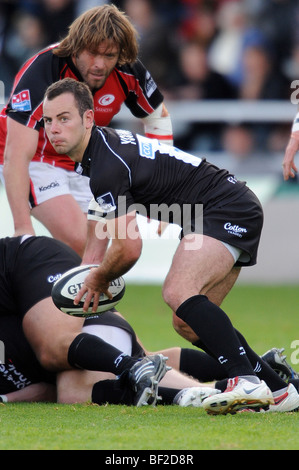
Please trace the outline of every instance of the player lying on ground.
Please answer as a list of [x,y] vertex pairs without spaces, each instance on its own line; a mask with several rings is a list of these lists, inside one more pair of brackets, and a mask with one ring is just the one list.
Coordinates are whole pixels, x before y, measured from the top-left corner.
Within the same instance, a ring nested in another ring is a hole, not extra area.
[[[274,404],[272,389],[279,394],[285,390],[285,384],[271,368],[267,369],[258,356],[248,345],[243,336],[233,328],[229,318],[219,306],[236,281],[241,267],[255,265],[263,221],[263,210],[257,198],[244,182],[239,181],[225,169],[219,169],[202,159],[175,148],[124,130],[117,131],[107,128],[94,127],[93,98],[87,86],[71,79],[64,79],[50,86],[45,95],[43,112],[46,132],[57,153],[69,155],[77,164],[77,170],[90,178],[90,186],[105,223],[102,233],[112,240],[103,258],[97,259],[100,250],[98,236],[90,232],[84,262],[96,262],[100,266],[91,271],[75,300],[79,302],[86,293],[84,305],[86,312],[92,299],[95,311],[101,294],[109,295],[109,282],[129,271],[139,258],[142,250],[142,242],[136,219],[136,210],[152,218],[163,219],[163,210],[152,212],[158,206],[177,207],[169,221],[169,210],[165,211],[169,222],[176,221],[182,228],[181,240],[163,286],[163,298],[175,314],[175,328],[184,337],[205,351],[220,363],[226,376],[233,379],[225,392],[206,399],[203,405],[208,412],[216,414],[234,412],[245,404],[253,408]],[[262,370],[263,380],[258,373],[257,363]]]
[[[6,402],[29,401],[57,401],[61,403],[82,403],[91,401],[100,405],[105,403],[134,405],[134,394],[126,382],[125,375],[118,381],[112,373],[70,370],[56,374],[48,371],[41,367],[23,333],[20,319],[16,316],[0,317],[0,339],[5,345],[5,362],[0,367],[0,399]],[[160,382],[158,391],[161,398],[158,403],[200,407],[206,397],[226,388],[227,380],[221,380],[222,368],[206,354],[196,350],[184,349],[178,347],[165,350],[159,352],[169,354],[172,367]],[[99,336],[134,357],[143,357],[145,352],[131,326],[115,311],[109,311],[85,320],[83,331]],[[284,378],[287,382],[299,385],[299,380],[293,378],[297,375],[287,363],[279,351],[271,350],[267,355],[278,372],[284,374]],[[270,411],[294,411],[299,405],[297,394],[293,391],[293,386],[289,386],[284,395],[283,399],[278,401],[277,405],[270,405]],[[191,371],[194,377],[178,372],[179,368],[182,371]],[[217,373],[219,374],[217,382],[212,383],[213,378],[217,378]],[[207,385],[201,381],[212,382]]]
[[23,236],[21,237],[0,239],[0,316],[17,316],[21,319],[24,333],[38,360],[45,369],[57,372],[73,368],[110,372],[119,375],[125,372],[135,394],[135,403],[138,407],[150,400],[155,403],[158,383],[166,373],[166,359],[161,355],[148,356],[140,361],[132,357],[98,337],[82,332],[83,319],[69,316],[57,309],[52,300],[51,293],[53,281],[60,277],[62,273],[80,264],[81,258],[72,250],[62,243],[54,239],[46,237]]
[[[22,330],[21,319],[17,316],[0,316],[0,339],[5,347],[5,361],[0,366],[0,393],[2,400],[10,402],[23,401],[57,401],[63,403],[73,403],[91,401],[98,404],[111,403],[120,403],[134,405],[135,394],[131,387],[126,371],[118,381],[114,375],[106,372],[69,370],[59,373],[49,371],[40,365]],[[115,312],[109,311],[85,320],[83,332],[101,337],[111,344],[116,345],[125,353],[137,359],[145,358],[145,352],[139,343],[133,330],[127,322]],[[159,393],[162,398],[162,403],[170,404],[174,402],[174,398],[178,395],[176,403],[186,407],[187,403],[194,406],[200,406],[202,399],[216,392],[215,387],[199,383],[199,381],[174,369],[169,369],[160,382]],[[183,397],[178,393],[184,388]]]

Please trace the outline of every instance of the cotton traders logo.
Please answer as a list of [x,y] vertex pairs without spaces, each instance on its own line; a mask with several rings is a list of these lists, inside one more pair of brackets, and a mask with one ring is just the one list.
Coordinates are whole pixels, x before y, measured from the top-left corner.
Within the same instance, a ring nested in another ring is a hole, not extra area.
[[102,106],[107,106],[111,104],[115,99],[115,96],[111,94],[107,94],[103,96],[98,100],[98,103]]
[[47,281],[49,283],[53,283],[57,281],[62,275],[61,273],[56,273],[58,274],[53,274],[48,276]]
[[247,233],[247,229],[238,225],[233,225],[229,222],[228,222],[224,224],[224,229],[226,230],[231,234],[239,237],[242,238],[243,234],[246,233]]

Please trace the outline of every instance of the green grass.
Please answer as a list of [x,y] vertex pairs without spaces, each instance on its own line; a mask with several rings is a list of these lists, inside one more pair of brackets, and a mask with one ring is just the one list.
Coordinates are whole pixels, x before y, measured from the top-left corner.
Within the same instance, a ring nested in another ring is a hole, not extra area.
[[1,449],[20,450],[113,450],[117,451],[128,450],[267,450],[283,449],[290,450],[298,449],[298,436],[299,414],[262,414],[244,413],[232,416],[207,416],[202,409],[186,409],[173,406],[138,408],[119,406],[100,407],[88,405],[12,404],[1,407]]
[[[98,449],[114,451],[131,450],[290,450],[299,450],[298,431],[299,413],[268,414],[244,413],[232,416],[209,416],[201,409],[170,406],[144,407],[140,408],[117,406],[34,404],[0,404],[0,449],[5,450],[48,450]],[[291,343],[295,340],[299,340],[298,325],[298,311],[299,291],[298,286],[270,287],[236,286],[225,301],[223,306],[235,325],[245,336],[252,347],[260,354],[273,346],[284,347],[289,358],[292,352]],[[153,350],[176,345],[190,346],[171,329],[171,311],[162,303],[160,286],[136,286],[128,285],[126,294],[119,306],[120,311],[126,316],[147,348]]]

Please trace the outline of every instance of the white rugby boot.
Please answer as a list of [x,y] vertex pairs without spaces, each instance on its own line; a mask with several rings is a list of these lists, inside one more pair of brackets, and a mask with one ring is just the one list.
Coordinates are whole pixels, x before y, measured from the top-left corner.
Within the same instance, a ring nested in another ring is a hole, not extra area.
[[229,379],[227,389],[222,393],[206,398],[203,403],[203,408],[210,414],[225,414],[229,413],[234,414],[239,410],[244,408],[249,409],[253,409],[268,408],[270,404],[274,404],[274,400],[271,391],[264,381],[260,381],[258,384],[241,377],[236,377],[232,379]]
[[273,395],[274,400],[274,404],[270,405],[268,412],[284,412],[299,411],[299,394],[293,384],[289,384],[287,388],[278,395],[278,394],[274,392]]
[[201,407],[204,400],[209,397],[218,393],[221,391],[211,387],[192,387],[186,388],[181,390],[175,397],[172,403],[182,407]]

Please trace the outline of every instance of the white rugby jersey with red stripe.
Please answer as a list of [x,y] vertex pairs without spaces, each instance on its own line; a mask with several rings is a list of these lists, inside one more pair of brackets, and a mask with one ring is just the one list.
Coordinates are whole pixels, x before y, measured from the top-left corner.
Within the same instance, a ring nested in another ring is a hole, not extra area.
[[[7,128],[7,115],[26,126],[39,131],[39,140],[37,150],[32,161],[38,161],[61,167],[72,171],[75,165],[68,156],[57,154],[48,140],[44,130],[42,118],[42,104],[45,91],[50,84],[67,77],[82,81],[82,77],[69,57],[65,58],[60,58],[53,54],[53,49],[58,46],[55,44],[41,51],[27,61],[20,70],[16,76],[8,103],[3,109],[0,115],[0,164],[3,164],[3,158]],[[163,101],[163,97],[152,77],[139,60],[132,65],[116,66],[107,79],[103,87],[94,93],[95,123],[100,126],[108,126],[112,119],[120,110],[124,102],[136,118],[143,118],[151,114]]]

